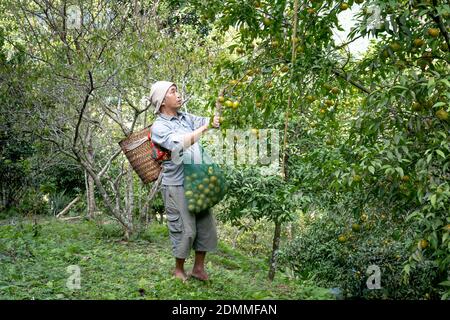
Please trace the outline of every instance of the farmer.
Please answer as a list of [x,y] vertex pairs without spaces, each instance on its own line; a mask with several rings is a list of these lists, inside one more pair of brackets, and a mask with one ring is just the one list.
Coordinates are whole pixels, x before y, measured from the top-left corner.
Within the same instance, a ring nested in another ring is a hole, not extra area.
[[[174,276],[184,281],[189,278],[184,269],[185,260],[189,255],[192,247],[195,251],[195,259],[193,268],[190,276],[202,280],[207,280],[208,276],[205,270],[205,260],[206,252],[216,250],[217,240],[215,221],[210,210],[196,215],[189,212],[184,192],[183,182],[184,178],[182,158],[184,153],[196,157],[200,154],[200,149],[197,142],[201,136],[209,127],[209,118],[197,116],[181,111],[182,101],[175,84],[167,81],[158,81],[152,85],[149,98],[151,103],[155,108],[154,112],[158,115],[152,126],[152,142],[172,152],[171,160],[163,161],[162,185],[161,187],[172,247],[176,262]],[[212,125],[217,128],[219,124],[219,117],[215,116]],[[176,159],[177,151],[179,156],[178,162]]]

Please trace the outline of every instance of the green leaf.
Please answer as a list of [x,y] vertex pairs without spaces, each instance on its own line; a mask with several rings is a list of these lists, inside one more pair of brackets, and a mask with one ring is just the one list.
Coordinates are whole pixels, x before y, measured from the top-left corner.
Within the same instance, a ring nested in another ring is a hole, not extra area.
[[447,232],[443,234],[442,237],[442,243],[445,243],[449,236],[449,233]]
[[417,210],[413,212],[406,217],[406,221],[408,221],[413,218],[415,217],[419,217],[424,215],[419,211]]
[[440,283],[439,284],[439,285],[446,286],[450,286],[450,280],[445,280],[447,281],[444,281]]
[[442,153],[444,152],[438,149],[437,151],[436,149],[436,153],[441,156],[441,157],[445,159],[446,158],[444,153]]
[[440,81],[447,85],[447,87],[449,87],[450,89],[450,82],[446,79],[441,79]]
[[435,207],[436,203],[436,194],[434,194],[430,197],[430,201],[433,207]]
[[440,101],[436,103],[433,105],[433,108],[437,108],[438,107],[443,106],[446,104],[444,102]]

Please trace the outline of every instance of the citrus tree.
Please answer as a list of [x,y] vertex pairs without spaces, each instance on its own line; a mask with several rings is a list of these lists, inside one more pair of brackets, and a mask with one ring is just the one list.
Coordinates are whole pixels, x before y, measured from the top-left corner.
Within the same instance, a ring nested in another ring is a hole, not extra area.
[[[216,100],[223,104],[224,127],[259,128],[275,127],[284,132],[282,161],[286,180],[292,179],[304,188],[324,180],[330,183],[321,187],[331,194],[353,192],[354,196],[369,195],[389,203],[388,215],[402,218],[415,227],[414,240],[408,245],[411,255],[403,260],[404,281],[408,281],[409,270],[425,259],[434,262],[437,269],[435,277],[445,285],[449,263],[449,140],[449,5],[443,1],[264,1],[231,1],[216,1],[207,6],[199,2],[194,4],[204,20],[213,22],[218,30],[217,40],[227,44],[230,56],[223,58],[216,68],[216,76],[209,85],[221,94],[210,98],[211,107]],[[342,28],[339,13],[350,9],[354,9],[357,22],[351,31],[347,42],[338,44],[332,36],[333,30]],[[369,36],[374,40],[363,58],[358,59],[349,52],[348,45],[359,38]],[[369,197],[362,197],[356,204],[351,214],[363,215],[362,207]],[[306,155],[310,164],[323,165],[320,169],[313,166],[304,167]],[[307,141],[301,135],[305,133],[312,133]],[[345,236],[337,234],[336,241],[344,240]],[[315,149],[319,145],[325,146],[322,151]],[[307,170],[314,171],[315,175],[307,174]],[[380,217],[383,210],[376,210]]]

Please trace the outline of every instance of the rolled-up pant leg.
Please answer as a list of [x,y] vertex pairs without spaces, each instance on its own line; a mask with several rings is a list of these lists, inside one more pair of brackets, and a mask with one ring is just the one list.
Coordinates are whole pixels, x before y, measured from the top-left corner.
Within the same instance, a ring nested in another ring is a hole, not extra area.
[[169,234],[172,244],[173,253],[176,258],[185,259],[189,256],[190,250],[193,246],[196,251],[212,251],[216,250],[217,242],[217,235],[216,231],[215,220],[210,210],[206,212],[196,215],[192,214],[188,211],[187,202],[184,193],[184,186],[162,186],[162,190],[166,213]]
[[215,251],[217,247],[217,239],[216,222],[212,214],[211,209],[209,209],[197,215],[196,219],[197,235],[194,241],[193,245],[194,251],[206,251],[208,252]]

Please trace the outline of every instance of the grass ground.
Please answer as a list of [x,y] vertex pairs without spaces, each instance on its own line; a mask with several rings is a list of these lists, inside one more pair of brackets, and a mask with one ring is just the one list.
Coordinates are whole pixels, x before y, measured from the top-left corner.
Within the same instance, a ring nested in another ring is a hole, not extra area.
[[[205,283],[192,279],[185,283],[173,278],[171,274],[173,264],[166,226],[154,223],[140,236],[127,242],[121,240],[119,228],[114,224],[99,225],[89,221],[62,222],[52,218],[45,218],[34,224],[30,221],[4,220],[0,226],[0,299],[331,299],[328,290],[294,280],[280,273],[272,283],[266,280],[267,274],[267,263],[265,259],[247,255],[237,249],[233,249],[226,241],[221,240],[217,252],[207,256],[207,267],[211,280]],[[81,278],[80,289],[68,289],[66,284],[71,274],[66,270],[69,265],[79,265]],[[192,267],[192,258],[187,261],[187,268]]]

